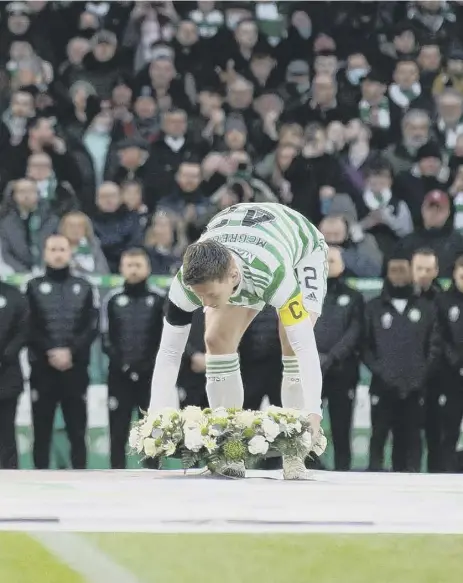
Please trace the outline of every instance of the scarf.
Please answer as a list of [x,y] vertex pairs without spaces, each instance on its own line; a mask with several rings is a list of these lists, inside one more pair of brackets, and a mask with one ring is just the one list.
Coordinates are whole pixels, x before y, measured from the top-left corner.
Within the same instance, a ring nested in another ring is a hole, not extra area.
[[359,113],[361,121],[370,126],[371,121],[371,117],[372,111],[376,108],[378,109],[379,127],[383,129],[388,129],[391,123],[389,107],[389,101],[385,95],[377,106],[373,106],[364,99],[361,100],[359,104]]
[[440,118],[437,123],[437,127],[440,132],[444,135],[445,139],[445,146],[448,152],[449,153],[453,152],[456,144],[457,137],[461,134],[463,134],[463,124],[461,121],[453,128],[447,127],[445,121]]
[[411,102],[415,99],[420,96],[422,91],[420,83],[415,82],[410,89],[406,90],[401,89],[398,84],[392,83],[389,87],[388,93],[392,101],[402,109],[409,107]]
[[166,144],[173,152],[177,153],[183,146],[185,142],[185,138],[184,136],[176,137],[169,136],[165,136],[164,140]]
[[85,272],[94,272],[95,268],[95,260],[92,251],[91,247],[86,237],[85,237],[80,240],[78,247],[73,251],[72,261],[74,269]]
[[375,193],[370,189],[366,189],[363,194],[363,198],[366,206],[371,210],[375,210],[382,209],[386,208],[390,201],[392,197],[392,193],[390,189],[383,190],[381,193]]

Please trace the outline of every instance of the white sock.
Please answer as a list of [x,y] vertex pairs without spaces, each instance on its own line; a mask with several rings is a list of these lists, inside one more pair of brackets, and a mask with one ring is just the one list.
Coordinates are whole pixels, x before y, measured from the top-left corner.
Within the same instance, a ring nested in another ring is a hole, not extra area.
[[239,363],[239,358],[237,353],[225,355],[212,355],[206,354],[206,390],[210,407],[214,409],[218,407],[235,408],[242,408],[244,400],[244,392]]
[[291,408],[301,410],[304,408],[304,400],[300,378],[298,361],[296,356],[283,356],[282,360],[283,364],[283,374],[281,392],[281,396],[282,406],[285,408]]

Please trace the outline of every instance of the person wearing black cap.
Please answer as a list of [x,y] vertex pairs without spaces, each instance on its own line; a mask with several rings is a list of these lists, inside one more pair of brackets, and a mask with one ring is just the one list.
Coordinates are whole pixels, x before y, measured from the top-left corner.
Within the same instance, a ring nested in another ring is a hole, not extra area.
[[116,144],[119,166],[115,171],[114,180],[117,184],[130,180],[131,181],[135,180],[143,182],[146,170],[145,167],[149,154],[149,145],[141,138],[133,136],[125,138]]
[[364,304],[362,294],[348,286],[343,279],[344,271],[344,264],[340,250],[336,247],[330,247],[328,254],[328,262],[329,268],[327,284],[327,292],[324,302],[324,310],[315,327],[315,335],[321,361],[323,377],[323,390],[322,397],[327,399],[334,450],[335,471],[345,471],[350,469],[351,461],[350,435],[352,424],[355,390],[358,382],[359,360]]
[[439,266],[440,276],[446,278],[452,276],[454,262],[458,256],[463,255],[463,236],[458,232],[454,230],[450,219],[451,205],[448,195],[442,191],[435,190],[430,192],[425,196],[422,206],[422,220],[423,226],[418,228],[412,233],[403,238],[398,244],[398,248],[410,259],[418,249],[426,248],[432,250],[436,254]]
[[309,100],[311,96],[311,85],[309,64],[303,60],[294,60],[289,63],[286,70],[285,80],[279,89],[279,93],[285,104],[285,112],[290,112],[306,104]]
[[395,140],[400,136],[400,126],[401,110],[395,103],[390,100],[386,94],[388,81],[386,77],[377,70],[370,70],[361,82],[361,98],[358,104],[357,115],[371,130],[372,134],[371,143],[373,147],[380,149],[384,148]]
[[434,190],[441,190],[445,191],[449,180],[449,172],[447,167],[443,165],[441,149],[436,141],[429,141],[418,149],[416,155],[416,162],[410,171],[399,172],[394,183],[399,197],[407,203],[410,209],[415,227],[419,227],[423,224],[422,219],[421,208],[426,194]]
[[372,373],[370,392],[372,433],[370,443],[369,471],[384,471],[384,447],[390,431],[393,437],[392,466],[393,471],[410,472],[419,472],[421,467],[421,431],[423,423],[425,387],[429,377],[432,373],[440,351],[440,340],[435,309],[429,301],[414,294],[411,279],[410,263],[404,254],[399,251],[391,256],[386,263],[386,276],[380,296],[369,301],[365,308],[362,360]]

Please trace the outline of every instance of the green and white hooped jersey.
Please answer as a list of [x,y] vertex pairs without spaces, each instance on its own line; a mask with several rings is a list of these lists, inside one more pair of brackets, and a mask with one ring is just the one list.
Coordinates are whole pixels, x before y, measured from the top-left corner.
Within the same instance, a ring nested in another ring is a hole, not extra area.
[[[230,304],[262,309],[265,304],[269,304],[279,309],[300,292],[300,286],[295,273],[295,268],[302,258],[325,246],[323,235],[301,214],[278,203],[244,203],[231,206],[212,218],[200,240],[213,239],[221,243],[233,252],[238,259],[242,276],[240,286],[229,300]],[[202,305],[198,297],[183,284],[181,268],[170,287],[169,299],[184,311],[192,311]]]

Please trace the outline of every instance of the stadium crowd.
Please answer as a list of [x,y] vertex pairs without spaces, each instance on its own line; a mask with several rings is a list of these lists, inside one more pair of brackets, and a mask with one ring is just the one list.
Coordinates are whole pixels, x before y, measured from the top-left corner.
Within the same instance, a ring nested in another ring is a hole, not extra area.
[[[48,468],[54,411],[60,402],[71,444],[73,468],[86,467],[86,396],[90,347],[99,334],[109,359],[108,385],[112,468],[125,468],[125,446],[133,407],[147,408],[151,374],[162,325],[163,294],[148,284],[149,274],[173,275],[188,243],[195,240],[215,212],[241,201],[279,201],[302,213],[320,228],[330,246],[328,290],[324,312],[316,327],[337,470],[351,467],[350,433],[360,362],[370,369],[371,433],[369,470],[383,470],[386,438],[393,434],[392,468],[396,471],[420,471],[422,457],[421,434],[426,434],[428,471],[457,471],[457,447],[463,407],[463,2],[430,1],[420,2],[167,2],[11,2],[0,5],[0,242],[2,278],[17,272],[31,276],[25,296],[5,282],[0,284],[0,467],[18,467],[13,422],[23,381],[17,355],[22,347],[29,349],[35,468]],[[278,406],[282,370],[276,313],[265,308],[247,332],[239,349],[247,407],[258,408],[265,394]],[[205,405],[202,312],[197,311],[178,383],[183,404]],[[86,277],[122,273],[124,285],[98,301]],[[367,302],[345,279],[385,277],[381,295]],[[437,278],[454,279],[445,292]]]

